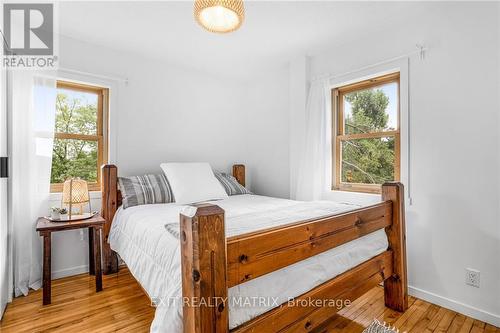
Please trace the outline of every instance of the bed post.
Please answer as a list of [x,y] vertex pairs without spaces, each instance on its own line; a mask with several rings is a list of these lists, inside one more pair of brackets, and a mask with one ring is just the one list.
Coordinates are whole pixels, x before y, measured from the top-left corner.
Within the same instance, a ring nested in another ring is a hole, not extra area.
[[108,242],[108,238],[112,222],[117,209],[118,203],[117,174],[117,167],[114,165],[103,165],[101,169],[102,202],[101,211],[101,215],[106,221],[103,230],[102,242],[103,264],[103,274],[110,274],[118,272],[118,259],[116,253],[112,251]]
[[193,206],[192,214],[185,212],[181,213],[180,224],[183,308],[183,321],[184,333],[229,333],[229,327],[227,297],[227,271],[226,254],[227,250],[224,221],[224,211],[218,206],[206,204]]
[[233,167],[232,174],[233,172],[233,178],[234,176],[240,185],[245,186],[246,181],[245,180],[245,165],[241,164],[234,164]]
[[393,253],[393,275],[384,281],[385,305],[390,308],[402,312],[406,311],[408,307],[408,287],[407,274],[406,251],[405,220],[404,193],[404,188],[402,184],[398,182],[385,183],[382,187],[382,199],[385,201],[392,201],[392,224],[386,228],[389,244],[389,248]]

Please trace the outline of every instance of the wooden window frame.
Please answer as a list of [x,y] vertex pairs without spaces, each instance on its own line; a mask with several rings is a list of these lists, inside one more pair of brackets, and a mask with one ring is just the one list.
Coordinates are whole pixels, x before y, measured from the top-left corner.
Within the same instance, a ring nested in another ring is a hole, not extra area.
[[[54,132],[54,139],[70,139],[90,141],[96,141],[98,149],[97,167],[97,182],[88,182],[88,187],[89,191],[101,191],[101,185],[100,181],[101,177],[101,165],[108,163],[108,130],[109,108],[109,89],[101,87],[84,84],[57,80],[57,89],[65,89],[97,94],[98,98],[97,105],[97,131],[96,135],[92,135],[65,133]],[[63,183],[51,183],[50,192],[55,193],[62,192],[63,188]]]
[[[345,183],[341,181],[341,161],[342,157],[341,142],[351,139],[376,138],[394,137],[395,142],[394,181],[400,181],[400,146],[401,142],[400,137],[400,73],[396,72],[332,89],[332,119],[334,119],[332,131],[332,165],[334,165],[332,176],[332,190],[371,193],[381,193],[381,184]],[[349,134],[345,134],[344,122],[343,97],[345,94],[360,90],[375,88],[390,83],[397,83],[398,94],[397,95],[397,129],[394,131],[385,131],[369,133]]]

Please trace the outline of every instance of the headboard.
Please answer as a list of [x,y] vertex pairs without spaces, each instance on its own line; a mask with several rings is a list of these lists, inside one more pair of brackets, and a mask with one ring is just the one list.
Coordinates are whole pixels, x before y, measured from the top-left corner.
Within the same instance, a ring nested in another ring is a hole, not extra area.
[[[103,231],[103,270],[104,274],[110,274],[118,271],[118,259],[115,252],[111,250],[108,241],[109,234],[114,216],[118,208],[121,204],[122,200],[121,192],[118,188],[118,175],[117,166],[109,164],[102,166],[101,174],[102,194],[101,216],[106,220]],[[245,165],[241,164],[234,164],[232,170],[232,174],[241,185],[245,186]]]

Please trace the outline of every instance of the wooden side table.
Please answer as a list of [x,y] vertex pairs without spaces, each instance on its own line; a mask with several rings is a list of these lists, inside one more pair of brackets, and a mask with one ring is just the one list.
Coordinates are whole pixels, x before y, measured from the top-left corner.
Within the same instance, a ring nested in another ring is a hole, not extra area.
[[96,287],[96,292],[102,291],[101,247],[101,237],[103,226],[106,222],[100,215],[96,215],[89,219],[79,221],[63,222],[53,222],[41,216],[37,221],[36,229],[43,238],[43,305],[51,304],[51,236],[52,232],[62,231],[75,229],[88,228],[89,236],[89,275],[95,275]]

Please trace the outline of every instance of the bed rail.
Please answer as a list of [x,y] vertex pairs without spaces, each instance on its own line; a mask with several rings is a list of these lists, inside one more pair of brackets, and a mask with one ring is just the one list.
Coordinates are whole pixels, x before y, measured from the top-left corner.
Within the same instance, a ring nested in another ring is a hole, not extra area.
[[[181,245],[183,278],[184,312],[184,333],[214,333],[229,332],[227,288],[253,279],[353,240],[376,230],[385,228],[389,242],[389,249],[380,255],[313,289],[298,298],[353,300],[384,280],[385,305],[398,311],[405,311],[408,305],[407,288],[403,186],[399,183],[387,183],[382,186],[382,203],[343,214],[301,222],[226,239],[224,231],[224,211],[215,205],[198,206],[191,216],[181,215]],[[266,313],[231,331],[234,332],[308,332],[322,323],[340,309],[339,307],[309,306],[292,306],[285,304]]]
[[384,202],[374,206],[320,219],[304,221],[283,227],[232,237],[227,240],[228,278],[229,287],[242,283],[287,266],[368,234],[391,225],[391,202]]

